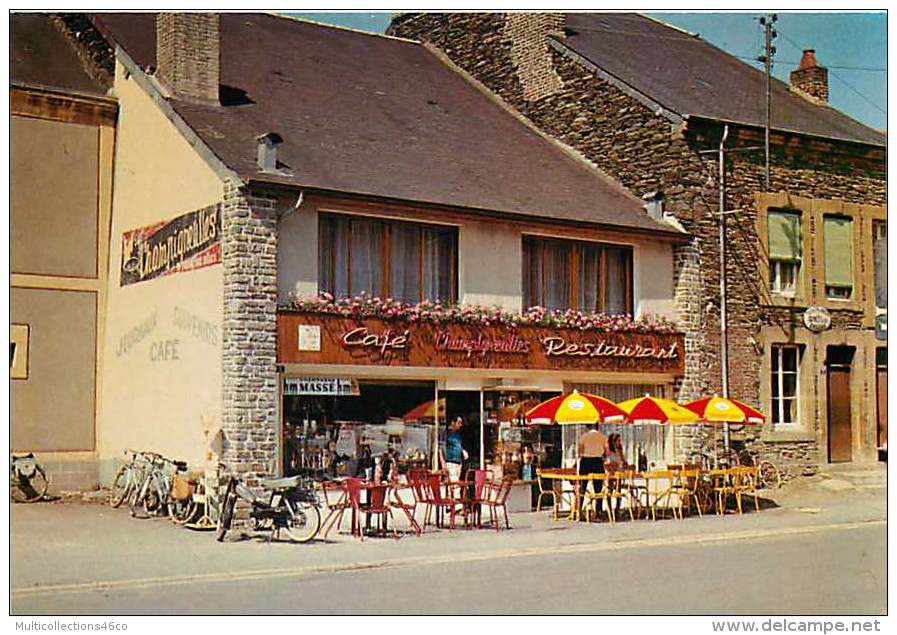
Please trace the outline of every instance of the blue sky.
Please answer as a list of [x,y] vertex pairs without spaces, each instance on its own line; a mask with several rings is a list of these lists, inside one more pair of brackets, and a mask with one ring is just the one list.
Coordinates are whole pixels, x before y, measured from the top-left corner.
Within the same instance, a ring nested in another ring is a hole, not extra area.
[[[887,85],[887,26],[885,13],[801,13],[778,13],[774,75],[785,81],[800,60],[803,48],[815,48],[818,62],[829,69],[830,104],[869,126],[882,130],[886,129]],[[757,21],[759,13],[648,13],[653,17],[698,34],[706,40],[749,63],[761,66],[755,59],[762,52],[763,40],[762,30]],[[382,33],[389,23],[391,13],[302,13],[290,14],[322,22]]]

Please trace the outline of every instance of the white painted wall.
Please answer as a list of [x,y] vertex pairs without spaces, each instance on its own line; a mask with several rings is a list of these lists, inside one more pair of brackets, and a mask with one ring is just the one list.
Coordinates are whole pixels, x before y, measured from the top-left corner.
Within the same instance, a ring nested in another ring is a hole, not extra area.
[[221,264],[120,287],[122,233],[169,219],[223,200],[223,183],[137,83],[118,64],[113,88],[120,106],[115,167],[106,332],[97,442],[101,482],[108,483],[124,448],[157,451],[169,457],[195,463],[205,461],[205,427],[220,425],[222,360],[223,268]]

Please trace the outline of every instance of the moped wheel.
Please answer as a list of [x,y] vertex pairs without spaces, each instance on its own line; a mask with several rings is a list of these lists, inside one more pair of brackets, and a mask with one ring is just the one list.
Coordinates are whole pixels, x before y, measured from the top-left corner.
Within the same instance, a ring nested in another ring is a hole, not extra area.
[[27,477],[15,474],[11,475],[11,492],[13,499],[17,502],[35,502],[43,498],[48,488],[48,480],[43,470],[39,465],[35,465],[35,471],[31,476]]
[[234,492],[234,482],[232,479],[228,484],[222,502],[216,532],[216,541],[222,542],[231,525],[236,501],[236,496]]
[[312,504],[307,502],[295,502],[288,505],[291,509],[291,518],[288,526],[284,528],[293,541],[303,543],[311,541],[317,534],[320,528],[321,520],[318,508]]
[[109,504],[114,508],[119,507],[124,501],[128,495],[131,487],[131,472],[128,466],[122,466],[117,473],[113,481],[110,493]]

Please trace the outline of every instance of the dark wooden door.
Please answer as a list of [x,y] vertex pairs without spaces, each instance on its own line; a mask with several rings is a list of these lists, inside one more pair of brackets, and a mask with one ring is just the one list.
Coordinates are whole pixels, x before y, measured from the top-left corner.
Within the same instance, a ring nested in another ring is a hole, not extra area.
[[877,401],[877,446],[882,447],[886,445],[887,441],[887,348],[879,348],[877,351],[877,374],[876,379]]
[[831,347],[828,352],[827,369],[827,409],[829,462],[834,463],[851,461],[851,443],[852,439],[850,373],[849,355],[840,347]]

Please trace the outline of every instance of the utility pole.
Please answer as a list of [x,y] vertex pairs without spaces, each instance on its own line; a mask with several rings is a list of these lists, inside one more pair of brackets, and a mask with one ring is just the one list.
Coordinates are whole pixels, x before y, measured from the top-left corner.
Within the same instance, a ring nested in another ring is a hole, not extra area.
[[769,14],[759,18],[760,25],[764,27],[765,39],[765,53],[759,56],[758,61],[764,62],[766,78],[765,125],[765,190],[770,191],[770,131],[771,109],[771,79],[772,59],[776,52],[776,48],[771,44],[778,35],[773,26],[777,20],[777,14]]

